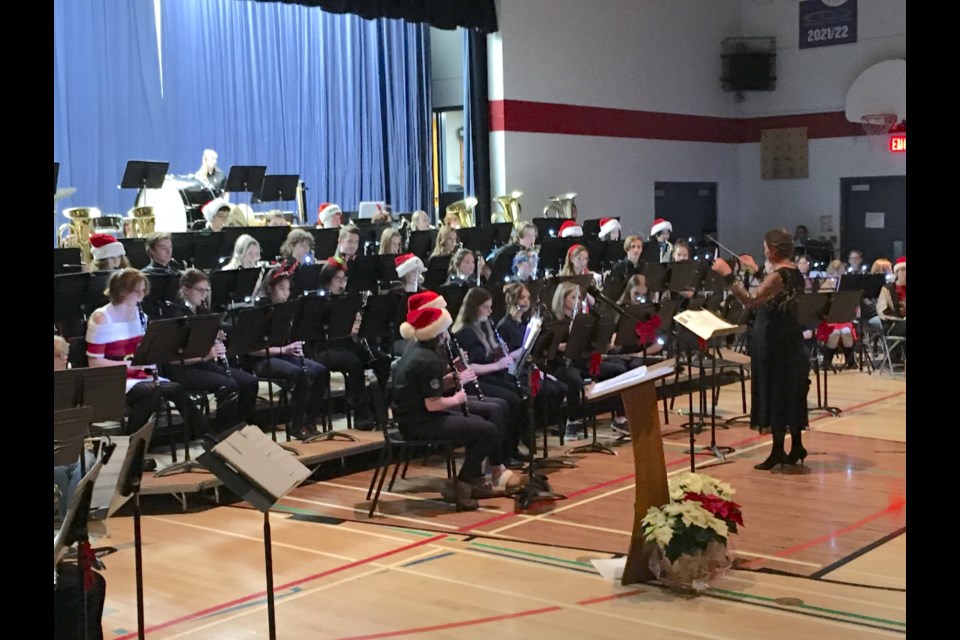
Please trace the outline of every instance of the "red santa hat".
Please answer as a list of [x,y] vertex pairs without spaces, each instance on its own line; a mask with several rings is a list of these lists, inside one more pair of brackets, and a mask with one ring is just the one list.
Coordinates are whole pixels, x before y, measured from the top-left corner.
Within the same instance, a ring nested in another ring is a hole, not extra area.
[[323,227],[329,227],[332,223],[334,216],[338,214],[342,216],[342,212],[339,206],[333,203],[321,203],[318,208],[318,219]]
[[113,257],[125,256],[125,250],[122,244],[115,238],[109,234],[97,233],[89,235],[92,257],[98,261]]
[[432,308],[445,309],[447,305],[446,301],[443,297],[432,291],[427,290],[422,292],[411,295],[408,299],[408,312],[423,308]]
[[203,215],[207,221],[209,223],[220,209],[225,208],[230,209],[231,205],[225,198],[215,198],[204,205],[201,210]]
[[420,258],[411,253],[406,254],[395,256],[395,266],[398,277],[402,279],[406,275],[416,269],[424,270],[425,268],[423,263]]
[[[896,273],[900,270],[906,268],[906,256],[902,256],[897,259],[895,264],[893,268],[894,273]],[[92,240],[92,235],[91,238]]]
[[430,307],[412,310],[407,314],[406,321],[400,325],[400,333],[406,339],[415,339],[422,342],[435,338],[441,333],[452,325],[453,321],[447,310]]
[[562,238],[573,237],[581,237],[583,233],[582,227],[572,220],[566,220],[559,228],[558,236]]
[[651,228],[650,236],[655,236],[661,232],[666,230],[672,232],[672,226],[670,222],[665,219],[661,218],[656,218]]
[[619,221],[613,218],[602,218],[600,221],[599,239],[603,239],[611,234],[615,231],[621,231],[621,225]]

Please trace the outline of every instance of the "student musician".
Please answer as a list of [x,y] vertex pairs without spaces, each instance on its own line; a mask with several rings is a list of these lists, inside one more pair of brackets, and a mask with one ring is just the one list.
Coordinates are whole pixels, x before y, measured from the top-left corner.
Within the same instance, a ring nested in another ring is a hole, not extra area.
[[95,233],[90,235],[89,239],[91,246],[92,261],[89,267],[89,272],[106,271],[113,271],[119,269],[127,268],[131,266],[126,256],[124,247],[117,239],[108,234]]
[[338,237],[338,244],[335,255],[345,266],[348,276],[353,267],[355,260],[361,253],[359,249],[360,245],[360,234],[359,229],[350,223],[349,225],[341,226]]
[[[638,274],[631,277],[627,282],[623,293],[618,301],[618,305],[625,306],[647,304],[652,301],[647,285],[646,278],[643,274]],[[664,346],[651,334],[645,343],[638,343],[633,355],[645,353],[649,356],[659,354]],[[629,369],[642,365],[642,361],[636,363],[632,362],[625,363]]]
[[[290,392],[290,421],[288,428],[295,438],[304,439],[317,435],[317,418],[323,410],[329,384],[329,372],[325,366],[304,356],[303,341],[294,341],[286,345],[255,351],[243,358],[245,366],[261,378],[272,378]],[[271,272],[265,283],[266,295],[256,301],[257,306],[286,303],[291,293],[291,277],[289,271],[279,268]]]
[[669,241],[670,234],[672,233],[672,224],[664,218],[657,218],[652,225],[650,235],[651,242],[655,242],[659,250],[659,256],[658,261],[661,263],[667,263],[671,261],[673,250],[673,245]]
[[231,258],[222,268],[224,270],[231,270],[257,268],[260,266],[261,250],[259,242],[253,237],[247,234],[242,234],[236,239]]
[[125,366],[127,371],[128,433],[132,433],[144,425],[159,407],[160,397],[173,402],[184,420],[191,435],[197,436],[207,431],[207,423],[202,413],[179,384],[163,379],[155,382],[150,372],[156,367],[131,366],[132,358],[146,331],[147,317],[139,308],[149,289],[149,280],[136,269],[128,268],[113,273],[108,282],[106,293],[110,302],[92,313],[88,321],[86,335],[86,354],[89,367]]
[[510,243],[496,250],[489,258],[481,272],[488,280],[492,277],[499,279],[509,275],[513,266],[513,259],[521,251],[534,251],[538,232],[536,225],[530,222],[524,222],[514,229],[511,236]]
[[[589,374],[589,361],[583,357],[570,361],[564,354],[566,343],[560,345],[556,358],[547,365],[549,372],[566,385],[569,414],[564,440],[580,440],[583,429],[583,409],[581,399],[581,392],[584,385],[584,380]],[[556,320],[572,323],[579,311],[581,305],[579,285],[571,282],[563,282],[557,287],[552,300],[551,309]],[[600,362],[598,380],[603,380],[625,373],[626,367],[621,363],[608,359]]]
[[456,251],[451,259],[446,285],[475,286],[479,286],[478,279],[476,273],[477,269],[476,256],[470,249],[462,248]]
[[287,236],[280,248],[281,260],[281,267],[288,272],[299,266],[312,263],[315,244],[313,235],[309,232],[302,229],[292,229]]
[[340,228],[342,224],[343,214],[340,208],[337,204],[329,203],[321,203],[318,208],[318,214],[317,227],[328,228]]
[[[236,366],[231,366],[227,358],[225,344],[226,334],[221,330],[216,341],[207,354],[199,358],[188,359],[181,363],[169,363],[162,366],[162,374],[189,392],[214,393],[216,398],[217,431],[223,431],[234,426],[241,420],[253,424],[258,388],[257,378]],[[209,278],[200,270],[188,269],[181,275],[179,293],[181,304],[170,306],[172,313],[168,317],[182,317],[208,314],[208,299],[211,291]]]
[[435,247],[430,257],[445,256],[452,256],[458,245],[457,228],[446,224],[443,224],[438,231]]
[[415,293],[421,290],[423,283],[423,274],[427,270],[421,259],[413,254],[407,254],[399,255],[394,259],[395,267],[402,290],[407,293]]
[[467,356],[470,368],[477,374],[481,390],[485,397],[500,398],[508,403],[507,433],[504,442],[506,459],[519,459],[517,444],[522,440],[529,450],[534,438],[524,410],[522,393],[517,379],[509,371],[515,367],[516,359],[520,354],[520,350],[508,351],[498,338],[490,321],[493,305],[492,295],[485,288],[475,287],[467,292],[453,326],[452,333],[455,343]]
[[379,246],[379,255],[401,255],[403,238],[399,230],[389,227],[382,231]]
[[[374,425],[365,393],[366,387],[365,369],[370,368],[375,372],[381,393],[385,393],[391,365],[390,358],[373,347],[364,339],[359,338],[361,315],[358,311],[349,335],[329,337],[316,345],[316,359],[332,371],[338,371],[344,373],[347,399],[353,410],[355,429],[370,430]],[[330,258],[322,269],[319,278],[320,286],[325,295],[335,297],[345,293],[347,274],[343,264],[335,258]]]
[[410,219],[410,226],[413,231],[425,231],[431,229],[430,219],[426,212],[421,210],[416,210],[412,215]]
[[201,211],[205,219],[195,222],[192,230],[199,231],[206,230],[216,232],[221,231],[226,225],[230,215],[231,209],[231,205],[225,198],[217,198],[203,205]]
[[517,251],[513,259],[512,270],[512,274],[505,279],[505,282],[512,283],[519,283],[528,282],[535,279],[537,274],[539,256],[535,250],[522,249]]
[[149,275],[179,275],[181,271],[180,265],[173,257],[173,245],[171,233],[165,232],[153,232],[146,237],[145,244],[146,252],[150,259],[150,263],[142,269],[143,273]]
[[863,262],[863,253],[858,249],[852,249],[848,255],[848,261],[846,269],[846,273],[867,273],[868,269],[867,265]]
[[[476,510],[480,506],[476,500],[498,496],[498,489],[505,490],[519,486],[518,479],[500,464],[503,434],[502,427],[464,408],[467,404],[467,396],[461,384],[474,380],[472,372],[466,370],[460,378],[447,372],[448,364],[438,353],[446,348],[447,332],[453,321],[446,309],[428,306],[411,309],[401,327],[401,335],[412,341],[399,360],[394,375],[393,413],[401,433],[407,439],[446,439],[462,443],[467,450],[455,481],[443,487],[442,494],[446,500],[455,504],[458,511]],[[454,382],[454,395],[444,396],[446,382]],[[488,481],[483,469],[484,458],[488,459],[491,474]]]
[[644,244],[642,239],[639,236],[631,235],[624,238],[623,245],[626,257],[614,264],[611,270],[610,276],[624,282],[632,276],[641,272],[642,268],[641,258]]
[[598,236],[601,241],[609,241],[616,242],[620,241],[620,236],[622,227],[619,221],[614,218],[602,218],[599,222],[600,226]]
[[811,272],[812,262],[811,258],[805,254],[801,254],[796,257],[796,267],[803,279],[804,283],[804,293],[812,293],[816,292],[819,286],[818,280],[814,278]]
[[[562,268],[559,275],[564,276],[591,275],[594,279],[594,284],[599,288],[602,283],[602,278],[601,274],[593,272],[588,268],[589,258],[589,251],[585,245],[575,244],[569,248]],[[585,298],[588,310],[594,307],[595,301],[592,295],[588,293]]]

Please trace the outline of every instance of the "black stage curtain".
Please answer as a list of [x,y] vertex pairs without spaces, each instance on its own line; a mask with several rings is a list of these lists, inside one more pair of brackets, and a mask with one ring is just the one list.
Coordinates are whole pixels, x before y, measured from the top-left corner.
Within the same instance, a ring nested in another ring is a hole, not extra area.
[[441,29],[455,29],[459,27],[473,29],[485,34],[498,31],[494,0],[256,0],[262,2],[280,2],[320,7],[322,10],[333,13],[351,13],[367,19],[382,18],[402,19],[409,22],[426,23]]
[[475,221],[478,227],[490,222],[492,209],[490,195],[491,190],[489,137],[490,131],[490,114],[488,92],[487,37],[475,31],[469,31],[468,36],[468,45],[466,54],[469,58],[469,78],[470,88],[466,99],[470,101],[469,109],[470,125],[468,129],[471,138],[473,163],[473,190],[478,202],[475,208]]

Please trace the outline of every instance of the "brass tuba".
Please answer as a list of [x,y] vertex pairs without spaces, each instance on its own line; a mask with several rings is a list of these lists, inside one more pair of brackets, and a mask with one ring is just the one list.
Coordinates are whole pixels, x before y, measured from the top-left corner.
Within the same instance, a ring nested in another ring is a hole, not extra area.
[[574,200],[578,193],[567,193],[554,196],[549,198],[550,203],[544,208],[543,213],[544,217],[550,217],[553,213],[553,217],[571,219],[575,221],[577,218],[577,208]]
[[493,200],[500,205],[502,212],[499,216],[502,217],[502,222],[512,223],[516,229],[520,224],[521,207],[519,199],[524,193],[520,191],[514,191],[509,194],[498,196]]
[[61,225],[58,229],[58,246],[62,248],[80,248],[83,263],[89,263],[92,259],[91,248],[89,238],[92,232],[92,220],[101,217],[101,213],[99,209],[91,207],[72,207],[64,210],[63,214],[70,222]]
[[153,206],[139,206],[130,209],[126,218],[124,218],[124,237],[129,238],[145,238],[155,231],[155,226],[156,220]]
[[448,215],[452,214],[457,216],[460,228],[468,228],[475,227],[475,215],[474,208],[478,202],[476,198],[472,197],[468,197],[463,200],[452,203],[446,207],[445,212]]

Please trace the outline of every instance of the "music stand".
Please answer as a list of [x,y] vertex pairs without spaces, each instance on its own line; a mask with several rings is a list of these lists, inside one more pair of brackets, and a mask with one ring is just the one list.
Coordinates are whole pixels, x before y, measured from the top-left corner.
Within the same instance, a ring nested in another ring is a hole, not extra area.
[[90,424],[113,422],[123,425],[126,408],[125,401],[126,367],[120,366],[74,368],[54,372],[54,411],[85,406],[91,409]]
[[200,457],[204,464],[227,486],[243,499],[263,513],[263,525],[269,638],[275,640],[276,632],[271,535],[269,513],[274,504],[310,476],[310,470],[292,456],[282,455],[282,450],[258,428],[251,425],[229,433],[218,441],[207,439],[203,444],[205,451]]
[[[824,319],[830,306],[830,293],[812,293],[799,296],[795,312],[795,316],[801,327],[810,328],[815,333],[818,326]],[[826,404],[826,399],[821,397],[821,387],[827,388],[828,378],[826,368],[820,366],[821,351],[819,342],[814,335],[814,365],[817,383],[817,406],[809,410],[821,410],[836,416],[841,412],[837,407],[831,407]],[[824,375],[821,385],[821,369]]]
[[[217,314],[207,314],[151,321],[147,326],[146,332],[136,350],[132,362],[134,366],[173,364],[177,363],[183,365],[186,360],[203,357],[209,352],[216,339],[221,327],[221,316]],[[184,434],[184,462],[176,463],[156,473],[157,477],[204,468],[190,459],[190,427],[186,422],[186,417],[182,415]],[[158,381],[156,372],[154,372],[154,383]]]
[[176,303],[179,297],[180,281],[180,275],[164,274],[147,274],[147,278],[150,284],[150,292],[144,299],[142,305],[145,311],[149,317],[157,317],[163,314],[159,311],[168,303]]
[[563,218],[553,218],[539,217],[532,219],[532,223],[537,227],[538,237],[544,239],[556,237],[559,231],[560,226],[567,220]]
[[539,253],[538,268],[538,272],[542,274],[549,270],[555,274],[561,270],[565,258],[568,252],[570,247],[576,244],[582,244],[579,238],[564,238],[546,237],[541,243]]
[[237,305],[246,304],[252,304],[256,294],[255,290],[263,272],[263,268],[247,268],[216,271],[210,274],[211,300],[210,307],[214,312],[226,311]]
[[452,256],[435,256],[430,258],[424,278],[423,287],[436,292],[446,281],[450,263]]
[[701,286],[705,274],[702,268],[703,264],[698,261],[689,261],[670,263],[667,268],[667,286],[671,292],[677,293],[689,290],[698,290]]
[[556,290],[562,283],[571,282],[579,285],[581,296],[581,300],[584,299],[590,290],[595,284],[595,278],[591,275],[580,275],[576,276],[554,276],[543,280],[540,286],[539,298],[540,303],[550,307]]
[[335,228],[310,228],[308,230],[314,238],[314,254],[317,260],[321,261],[326,259],[335,255],[338,245],[339,229]]
[[487,265],[490,271],[489,282],[498,282],[502,283],[506,278],[512,274],[513,260],[522,247],[517,244],[510,244],[500,248],[491,258]]
[[409,236],[406,252],[412,253],[421,259],[425,263],[429,261],[429,257],[435,244],[438,231],[434,229],[427,229],[429,230],[412,231]]
[[880,291],[885,283],[885,274],[845,274],[840,277],[837,292],[842,292],[862,290],[864,299],[875,299],[879,297]]
[[265,175],[263,180],[259,198],[254,198],[253,202],[276,202],[291,201],[295,200],[297,187],[299,180],[299,175],[281,174],[283,175]]
[[[830,300],[829,306],[823,321],[830,324],[840,324],[851,323],[855,320],[857,309],[865,295],[863,289],[829,293]],[[823,409],[838,417],[842,411],[838,408],[828,406],[828,384],[827,367],[824,366],[824,405]]]
[[75,247],[69,248],[53,248],[53,254],[54,266],[53,275],[63,274],[80,273],[83,268],[80,248]]
[[83,309],[88,296],[88,290],[91,278],[89,273],[59,274],[53,277],[53,320],[58,333],[66,338],[85,335],[86,329],[86,320],[83,313]]
[[[696,338],[698,343],[699,396],[701,427],[706,411],[707,394],[706,389],[706,380],[707,376],[704,361],[705,353],[711,356],[711,389],[717,389],[716,357],[708,352],[710,343],[716,339],[745,332],[746,326],[731,325],[710,311],[704,310],[688,310],[674,316],[680,332],[686,330]],[[731,447],[717,445],[716,440],[716,407],[715,396],[711,393],[711,444],[702,450],[713,454],[717,459],[724,461],[727,455],[735,450]],[[695,446],[695,435],[697,431],[693,421],[692,392],[689,397],[691,421],[688,423],[690,439],[689,449],[683,452],[690,454],[691,473],[696,471],[695,456],[698,452]],[[691,354],[690,362],[691,370],[693,363]]]
[[[588,359],[595,353],[605,354],[611,337],[616,325],[612,320],[604,320],[601,316],[593,314],[579,314],[570,325],[570,329],[566,341],[564,357],[570,361],[584,360]],[[597,422],[595,414],[591,411],[592,435],[592,441],[587,444],[574,447],[567,452],[568,454],[596,452],[617,455],[612,449],[598,442],[597,437]],[[600,328],[601,322],[606,326],[601,333]],[[598,341],[603,341],[602,348],[598,345]]]
[[[545,326],[535,319],[531,319],[525,333],[522,347],[524,351],[518,363],[517,375],[521,374],[525,367],[531,391],[535,388],[534,376],[540,376],[542,369],[536,365],[554,358],[560,343],[567,334],[567,321],[558,321]],[[549,458],[549,432],[546,417],[546,403],[542,410],[543,453],[542,457],[533,459],[527,467],[528,482],[514,497],[520,509],[528,509],[534,502],[541,501],[566,499],[565,495],[552,490],[545,475],[534,473],[541,468],[576,468],[577,464],[564,458]],[[533,395],[528,405],[530,423],[534,425],[536,418],[535,401],[537,395]]]
[[163,185],[165,177],[169,167],[169,162],[139,161],[132,160],[127,162],[121,183],[120,188],[125,189],[160,189]]
[[254,165],[233,165],[230,169],[224,188],[224,191],[235,193],[246,192],[253,193],[257,193],[261,191],[266,171],[266,166]]
[[348,279],[346,289],[347,293],[359,293],[367,291],[374,292],[379,291],[379,280],[381,272],[382,263],[381,256],[376,255],[364,255],[355,257],[349,269]]

